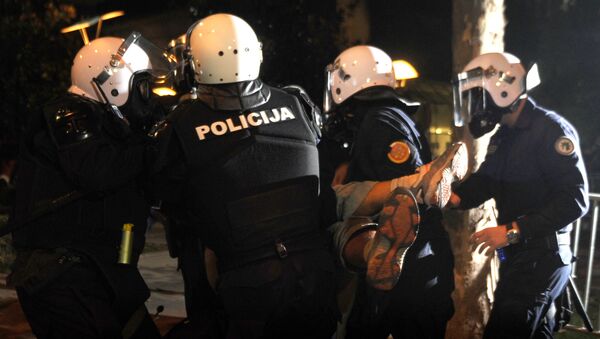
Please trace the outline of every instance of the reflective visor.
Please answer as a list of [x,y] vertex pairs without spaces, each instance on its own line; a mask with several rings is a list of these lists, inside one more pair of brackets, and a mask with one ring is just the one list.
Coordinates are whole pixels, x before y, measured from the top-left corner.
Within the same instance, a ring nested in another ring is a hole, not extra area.
[[327,113],[332,110],[335,103],[332,96],[333,74],[339,67],[339,63],[335,63],[336,67],[332,64],[327,65],[325,69],[325,82],[323,98],[323,113]]
[[456,77],[452,82],[453,88],[454,114],[454,126],[461,127],[469,123],[473,115],[486,109],[488,103],[488,99],[484,89],[484,70],[481,68],[475,68],[475,69],[460,73]]
[[153,43],[142,37],[140,33],[136,32],[132,32],[123,42],[104,69],[96,78],[101,86],[113,74],[123,68],[130,68],[131,60],[133,58],[141,57],[139,52],[143,51],[148,59],[148,64],[146,68],[142,69],[131,69],[132,73],[142,71],[146,71],[156,79],[166,82],[171,76],[176,66],[176,58],[165,51],[157,47]]

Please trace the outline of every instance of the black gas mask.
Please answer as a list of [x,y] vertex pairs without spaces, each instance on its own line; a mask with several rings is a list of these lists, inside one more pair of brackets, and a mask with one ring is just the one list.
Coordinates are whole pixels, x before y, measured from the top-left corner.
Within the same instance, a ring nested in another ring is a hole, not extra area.
[[498,107],[494,102],[490,94],[484,89],[480,87],[476,87],[461,93],[463,97],[462,101],[466,103],[469,107],[467,108],[470,115],[470,120],[468,123],[468,127],[470,132],[474,138],[478,138],[492,131],[501,120],[503,115],[512,112],[512,105],[508,107]]
[[[509,54],[495,53],[491,53],[482,55],[474,60],[486,66],[477,67],[458,73],[452,82],[453,88],[454,110],[454,125],[460,127],[467,125],[473,137],[478,138],[493,130],[505,114],[510,114],[516,110],[524,94],[539,83],[539,75],[535,65],[528,71],[525,81],[522,66],[515,62],[517,58]],[[509,64],[509,58],[513,62]]]
[[129,95],[126,103],[120,107],[122,114],[129,122],[131,129],[135,131],[140,131],[144,133],[148,132],[156,122],[164,118],[165,114],[165,110],[158,102],[155,96],[152,92],[153,82],[153,77],[147,72],[140,72],[133,75],[131,82]]

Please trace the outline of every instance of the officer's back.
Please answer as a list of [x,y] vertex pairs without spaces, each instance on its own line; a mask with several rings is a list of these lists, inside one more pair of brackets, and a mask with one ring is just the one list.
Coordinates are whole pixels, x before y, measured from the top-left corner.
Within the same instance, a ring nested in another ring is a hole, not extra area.
[[164,124],[159,136],[160,164],[158,186],[165,204],[176,207],[172,209],[187,227],[193,227],[204,245],[214,251],[218,260],[219,280],[217,288],[229,320],[228,332],[230,336],[262,337],[329,336],[334,329],[333,306],[332,260],[326,250],[318,220],[319,208],[317,139],[309,125],[310,121],[296,97],[264,84],[258,77],[262,56],[260,44],[250,26],[238,17],[217,13],[200,21],[188,31],[188,42],[197,88],[197,98],[179,105]]

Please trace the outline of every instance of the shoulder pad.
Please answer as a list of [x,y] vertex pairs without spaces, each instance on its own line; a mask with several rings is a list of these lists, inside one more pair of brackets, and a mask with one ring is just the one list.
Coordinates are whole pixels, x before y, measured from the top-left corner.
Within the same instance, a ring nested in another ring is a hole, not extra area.
[[51,134],[54,140],[59,147],[80,143],[99,136],[102,122],[101,118],[102,108],[100,104],[75,95],[70,95],[50,104],[44,108],[44,115],[48,125]]
[[311,100],[309,96],[303,88],[299,86],[295,85],[290,85],[280,88],[285,92],[294,96],[298,99],[302,106],[311,124],[311,129],[318,140],[322,135],[321,131],[323,127],[323,119],[321,111],[319,107]]

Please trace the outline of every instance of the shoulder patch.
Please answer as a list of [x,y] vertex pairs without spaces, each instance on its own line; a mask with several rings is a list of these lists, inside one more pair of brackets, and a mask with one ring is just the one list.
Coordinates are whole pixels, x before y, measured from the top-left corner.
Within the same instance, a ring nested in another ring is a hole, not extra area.
[[410,158],[411,152],[410,148],[406,142],[402,141],[396,141],[389,145],[390,149],[387,155],[388,159],[392,162],[397,164],[401,164],[406,162]]
[[575,147],[574,143],[571,138],[570,138],[566,136],[560,136],[556,141],[554,145],[554,147],[556,152],[561,155],[566,156],[572,155],[575,151]]

